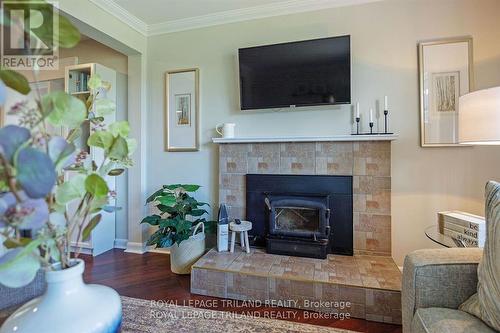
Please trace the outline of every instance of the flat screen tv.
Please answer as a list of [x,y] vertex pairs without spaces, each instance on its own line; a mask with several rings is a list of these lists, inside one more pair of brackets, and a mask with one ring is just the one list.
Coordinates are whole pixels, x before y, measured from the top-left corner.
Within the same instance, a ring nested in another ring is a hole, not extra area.
[[240,95],[241,110],[341,104],[351,104],[350,36],[335,37],[293,42],[271,45],[243,48],[239,49]]

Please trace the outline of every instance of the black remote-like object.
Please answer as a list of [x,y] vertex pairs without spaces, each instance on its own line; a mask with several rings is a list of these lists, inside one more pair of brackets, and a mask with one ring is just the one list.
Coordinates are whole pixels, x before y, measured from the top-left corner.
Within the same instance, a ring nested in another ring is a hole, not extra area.
[[239,219],[235,219],[235,224],[240,225],[241,224],[241,220]]

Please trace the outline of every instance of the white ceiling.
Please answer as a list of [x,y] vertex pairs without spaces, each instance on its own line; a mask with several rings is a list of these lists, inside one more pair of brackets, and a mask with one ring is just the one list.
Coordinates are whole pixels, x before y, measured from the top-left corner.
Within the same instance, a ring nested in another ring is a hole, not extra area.
[[267,17],[318,10],[335,7],[354,5],[383,0],[90,0],[98,6],[129,25],[141,33],[147,36],[235,22]]
[[141,0],[112,0],[117,4],[137,17],[148,25],[165,22],[178,20],[217,13],[229,10],[236,10],[251,7],[266,5],[272,3],[280,3],[288,2],[288,0]]

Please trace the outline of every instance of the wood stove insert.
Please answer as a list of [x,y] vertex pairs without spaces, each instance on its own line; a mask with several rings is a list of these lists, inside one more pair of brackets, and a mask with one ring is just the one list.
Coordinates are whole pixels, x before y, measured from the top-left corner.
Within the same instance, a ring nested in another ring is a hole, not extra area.
[[246,174],[247,219],[253,222],[253,230],[249,233],[251,245],[266,247],[268,253],[318,258],[325,258],[328,253],[353,255],[352,188],[352,176],[283,175]]

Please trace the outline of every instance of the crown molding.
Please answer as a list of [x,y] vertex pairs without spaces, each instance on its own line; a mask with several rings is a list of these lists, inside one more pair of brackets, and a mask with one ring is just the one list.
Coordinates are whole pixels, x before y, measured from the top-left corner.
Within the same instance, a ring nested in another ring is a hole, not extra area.
[[382,1],[384,0],[291,0],[264,5],[225,11],[199,16],[176,20],[162,22],[149,25],[116,3],[112,0],[89,0],[94,4],[133,28],[140,33],[146,36],[150,36],[195,29],[263,18],[318,10],[337,7],[351,6],[374,2]]
[[146,23],[116,3],[112,0],[88,0],[93,3],[108,13],[121,21],[125,23],[138,32],[147,37],[148,26]]
[[289,0],[289,1],[226,11],[205,15],[148,25],[147,34],[149,36],[182,31],[200,28],[263,18],[291,14],[319,10],[329,8],[355,5],[379,1],[383,0]]

